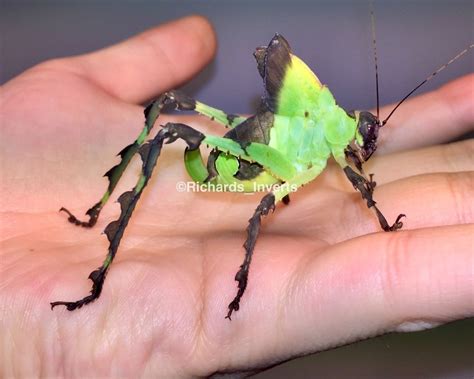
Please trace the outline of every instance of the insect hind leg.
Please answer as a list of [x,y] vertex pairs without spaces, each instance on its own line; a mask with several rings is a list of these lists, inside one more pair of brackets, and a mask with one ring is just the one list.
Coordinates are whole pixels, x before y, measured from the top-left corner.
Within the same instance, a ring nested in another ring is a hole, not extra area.
[[57,301],[51,303],[51,308],[60,305],[64,305],[70,312],[95,300],[100,296],[108,270],[118,250],[122,237],[139,199],[151,176],[161,152],[162,147],[164,142],[171,143],[175,141],[179,138],[184,140],[187,144],[190,150],[198,149],[202,141],[206,137],[202,133],[184,124],[172,123],[168,123],[159,132],[154,139],[143,145],[138,151],[142,159],[142,169],[138,181],[133,189],[124,193],[119,197],[118,202],[120,203],[121,211],[119,218],[108,225],[104,231],[108,239],[109,243],[108,253],[102,265],[94,271],[90,273],[89,278],[93,283],[90,295],[87,296],[77,301],[70,302],[66,301]]

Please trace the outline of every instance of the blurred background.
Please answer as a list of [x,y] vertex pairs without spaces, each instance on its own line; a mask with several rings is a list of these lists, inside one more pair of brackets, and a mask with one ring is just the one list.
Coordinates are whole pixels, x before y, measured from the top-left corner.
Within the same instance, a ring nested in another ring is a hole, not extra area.
[[[8,1],[0,2],[0,83],[4,83],[30,66],[47,59],[84,53],[115,43],[145,29],[175,18],[197,12],[209,18],[217,31],[219,47],[216,59],[200,75],[184,86],[186,92],[202,101],[232,113],[252,113],[261,95],[263,87],[252,53],[257,46],[266,45],[277,31],[285,36],[295,52],[313,69],[323,83],[328,85],[340,105],[347,109],[369,109],[375,107],[374,73],[369,6],[369,1],[272,1],[268,0],[254,1],[181,0],[177,1],[77,1]],[[259,379],[268,378],[474,378],[474,319],[458,322],[425,332],[386,335],[288,362],[257,375]],[[474,5],[472,1],[399,1],[375,1],[381,104],[396,102],[433,71],[474,41]],[[474,71],[474,56],[471,52],[423,87],[419,93],[429,91],[453,79]]]

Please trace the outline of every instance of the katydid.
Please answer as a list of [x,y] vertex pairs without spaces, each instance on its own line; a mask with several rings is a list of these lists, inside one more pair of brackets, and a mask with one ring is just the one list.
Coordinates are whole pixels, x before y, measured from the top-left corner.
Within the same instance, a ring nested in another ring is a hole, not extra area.
[[[69,215],[68,221],[76,225],[86,227],[94,226],[102,210],[134,155],[138,153],[142,160],[141,174],[134,188],[122,194],[118,199],[121,209],[120,217],[108,225],[104,230],[109,242],[108,253],[102,265],[88,276],[93,282],[91,294],[77,301],[53,301],[50,306],[64,305],[70,312],[95,300],[100,296],[107,273],[116,254],[124,232],[141,195],[152,174],[164,144],[172,143],[180,138],[187,144],[184,156],[184,164],[192,180],[203,186],[221,185],[226,186],[237,185],[245,192],[253,192],[257,188],[273,187],[262,199],[249,221],[245,244],[245,258],[235,277],[238,284],[238,292],[228,306],[226,318],[230,319],[233,312],[239,309],[241,298],[247,287],[250,263],[260,229],[262,216],[266,216],[280,201],[288,204],[290,192],[314,180],[325,168],[329,158],[333,157],[354,187],[360,192],[368,207],[373,209],[383,230],[387,232],[395,231],[401,228],[404,214],[400,214],[393,223],[389,223],[377,206],[373,196],[375,185],[371,175],[367,178],[362,168],[363,163],[369,159],[376,150],[378,133],[402,102],[427,81],[474,46],[471,45],[428,77],[403,98],[383,121],[379,119],[378,78],[376,74],[377,92],[377,115],[364,111],[347,112],[338,105],[328,87],[322,84],[317,77],[303,61],[291,52],[289,44],[282,35],[276,34],[267,46],[257,48],[254,54],[257,64],[258,71],[264,82],[265,92],[257,113],[247,118],[229,114],[188,97],[179,91],[169,91],[161,95],[144,110],[145,124],[137,139],[119,153],[121,161],[106,173],[109,182],[107,190],[101,199],[86,212],[89,217],[88,221],[81,221],[65,208],[60,209]],[[153,139],[146,141],[160,114],[168,110],[195,111],[231,129],[221,137],[204,134],[190,126],[180,123],[168,123],[161,128]],[[202,143],[213,148],[205,162],[200,149]]]

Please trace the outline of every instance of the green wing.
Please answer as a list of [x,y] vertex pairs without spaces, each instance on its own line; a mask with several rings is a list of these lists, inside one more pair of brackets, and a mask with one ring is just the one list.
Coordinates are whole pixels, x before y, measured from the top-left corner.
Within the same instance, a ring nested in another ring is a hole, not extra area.
[[295,116],[308,117],[315,116],[315,112],[319,109],[328,106],[335,105],[334,99],[327,87],[323,86],[317,77],[307,65],[299,58],[291,53],[290,47],[287,41],[280,35],[276,34],[266,48],[258,48],[254,54],[257,60],[259,71],[264,80],[266,92],[264,100],[268,108],[276,114],[291,117]]

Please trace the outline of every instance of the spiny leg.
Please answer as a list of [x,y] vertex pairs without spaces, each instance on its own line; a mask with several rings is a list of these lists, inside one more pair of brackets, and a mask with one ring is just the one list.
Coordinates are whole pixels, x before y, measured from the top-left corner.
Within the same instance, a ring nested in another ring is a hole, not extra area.
[[50,303],[52,309],[58,305],[64,305],[70,312],[97,299],[101,293],[107,272],[114,258],[125,229],[137,202],[144,188],[147,183],[153,167],[160,152],[166,134],[161,130],[153,141],[142,146],[140,150],[140,154],[143,160],[141,175],[134,189],[126,192],[119,197],[118,201],[121,207],[121,213],[119,219],[109,224],[104,231],[109,241],[108,253],[101,267],[92,272],[88,278],[92,280],[93,284],[92,289],[90,294],[82,299],[74,302],[58,301]]
[[[348,161],[353,163],[356,168],[361,175],[365,178],[367,178],[362,165],[363,161],[358,151],[349,145],[344,151],[345,156]],[[367,188],[370,190],[372,194],[376,186],[376,182],[373,179],[373,174],[369,174],[369,177],[367,181],[369,185]],[[344,169],[346,164],[340,157],[336,157],[340,166]]]
[[259,205],[256,209],[253,215],[249,220],[249,224],[247,228],[247,238],[244,244],[245,252],[245,259],[235,277],[235,279],[238,283],[238,292],[233,301],[229,304],[226,319],[227,317],[230,321],[233,311],[238,311],[239,309],[240,300],[247,286],[249,269],[254,249],[260,229],[261,221],[261,217],[267,215],[270,210],[274,210],[275,206],[275,197],[273,193],[269,193],[263,197]]
[[244,247],[246,252],[244,261],[234,279],[238,282],[238,292],[233,301],[229,304],[226,318],[230,320],[233,311],[238,311],[241,297],[245,291],[247,285],[249,268],[253,252],[260,229],[261,219],[261,215],[267,215],[269,211],[275,209],[275,205],[280,201],[285,202],[289,197],[289,193],[294,191],[298,188],[314,180],[324,169],[326,165],[325,161],[313,162],[315,164],[306,171],[296,174],[289,180],[282,185],[278,187],[272,192],[264,196],[255,211],[253,215],[249,220],[249,224],[247,228],[247,238]]
[[215,121],[221,124],[226,127],[233,128],[241,123],[246,120],[246,118],[238,115],[232,114],[228,114],[219,109],[210,106],[198,101],[195,101],[195,106],[194,110],[200,114],[205,116],[209,118],[213,121]]
[[168,91],[160,96],[144,109],[145,120],[145,124],[140,134],[134,142],[120,151],[119,155],[121,159],[120,163],[110,169],[105,175],[109,181],[108,187],[102,198],[87,211],[85,215],[89,216],[89,220],[85,221],[80,220],[67,209],[62,206],[60,210],[68,214],[68,221],[78,226],[87,227],[93,227],[96,223],[100,213],[116,186],[132,158],[135,155],[150,133],[157,119],[163,110],[171,110],[175,109],[185,111],[195,111],[228,127],[234,127],[246,119],[236,115],[229,114],[190,98],[178,91]]
[[104,231],[109,241],[109,246],[108,253],[101,267],[93,271],[89,276],[93,283],[91,294],[75,302],[58,301],[50,303],[52,309],[58,305],[64,305],[70,311],[74,310],[97,299],[101,293],[107,272],[117,252],[121,239],[137,203],[152,174],[154,168],[161,151],[164,140],[167,139],[167,143],[171,143],[180,137],[187,143],[190,150],[198,149],[205,136],[201,133],[184,124],[167,123],[159,132],[153,140],[145,144],[138,150],[143,162],[141,174],[134,188],[124,193],[119,197],[118,202],[120,203],[121,211],[119,218],[108,225]]
[[[347,160],[353,163],[359,172],[363,175],[364,175],[364,173],[362,165],[363,161],[360,155],[356,149],[355,149],[350,145],[345,148],[344,153],[345,156]],[[344,162],[342,159],[339,161]],[[344,163],[342,167],[346,166],[345,165]]]
[[145,120],[145,124],[140,134],[134,142],[120,151],[119,155],[121,159],[120,163],[113,167],[103,175],[109,179],[109,184],[107,189],[101,199],[85,213],[89,217],[89,221],[82,221],[78,219],[69,211],[63,207],[59,210],[66,212],[69,216],[68,221],[76,225],[86,227],[91,227],[95,225],[103,207],[107,202],[132,158],[137,152],[150,133],[155,123],[163,108],[167,107],[174,108],[181,106],[184,110],[187,104],[178,105],[172,94],[173,93],[165,93],[160,96],[148,106],[144,109]]
[[404,225],[400,220],[406,215],[402,214],[398,215],[393,225],[389,225],[386,219],[378,208],[377,209],[376,202],[372,199],[373,191],[375,187],[375,183],[372,179],[372,175],[370,175],[370,180],[368,180],[362,176],[356,173],[350,166],[343,167],[343,169],[347,177],[351,182],[355,189],[357,189],[361,194],[363,199],[367,200],[367,205],[369,208],[373,208],[378,218],[379,222],[381,226],[384,231],[395,231],[399,229]]
[[[373,179],[373,174],[369,174],[368,179],[362,167],[363,161],[357,149],[355,149],[351,146],[347,146],[344,150],[335,151],[334,156],[337,162],[344,171],[346,175],[351,182],[355,189],[359,190],[363,198],[367,201],[367,205],[369,208],[373,208],[378,218],[380,225],[384,231],[394,231],[400,229],[403,225],[400,218],[407,217],[403,214],[400,214],[393,225],[389,225],[386,219],[381,212],[376,206],[372,196],[377,183]],[[353,163],[356,168],[359,172],[358,174],[347,164],[346,160]]]

